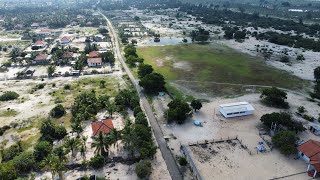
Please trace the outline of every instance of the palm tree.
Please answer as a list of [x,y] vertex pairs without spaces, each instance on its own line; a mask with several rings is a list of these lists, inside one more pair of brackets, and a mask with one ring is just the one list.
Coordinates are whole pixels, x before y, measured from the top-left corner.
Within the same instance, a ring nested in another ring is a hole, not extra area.
[[96,136],[92,137],[93,141],[91,145],[92,148],[95,148],[95,151],[93,152],[100,154],[100,155],[104,155],[108,156],[108,153],[110,144],[112,144],[112,139],[108,136],[104,134],[101,131],[98,136]]
[[86,161],[86,150],[87,152],[86,146],[86,142],[88,137],[86,136],[82,136],[81,141],[80,153],[84,161],[85,159]]
[[67,138],[66,142],[65,143],[65,147],[71,151],[71,156],[74,157],[76,156],[76,153],[79,148],[80,142],[78,138]]
[[133,145],[132,132],[132,126],[131,128],[132,123],[131,123],[130,119],[127,119],[125,123],[125,126],[122,131],[122,140],[124,144],[125,149],[133,155],[134,149]]
[[118,139],[119,141],[121,137],[121,133],[120,133],[114,128],[113,128],[110,133],[109,135],[111,140],[114,141],[111,143],[115,145],[113,146],[118,145]]
[[72,131],[70,132],[75,133],[77,133],[77,137],[79,137],[81,132],[83,132],[83,128],[81,124],[81,122],[77,121],[73,122],[71,125]]
[[60,161],[59,157],[52,154],[50,154],[44,161],[46,166],[45,167],[46,170],[50,170],[52,175],[52,179],[55,180],[55,177],[57,173],[58,175],[60,180],[62,180],[64,179],[63,174],[64,169],[65,171],[65,167],[61,160]]
[[111,119],[113,114],[116,110],[116,106],[115,103],[108,102],[107,104],[107,108],[106,106],[108,112],[110,116]]

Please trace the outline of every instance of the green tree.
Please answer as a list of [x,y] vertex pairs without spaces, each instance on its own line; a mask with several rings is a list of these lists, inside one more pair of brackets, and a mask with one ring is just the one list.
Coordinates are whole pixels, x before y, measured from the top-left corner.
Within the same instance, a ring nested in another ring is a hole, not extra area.
[[139,85],[142,86],[147,93],[157,93],[164,90],[165,89],[164,84],[165,86],[165,81],[163,76],[161,74],[157,73],[152,73],[145,76],[140,80]]
[[52,150],[52,144],[48,143],[50,142],[45,141],[41,141],[37,143],[34,148],[34,157],[37,162],[39,162],[46,158],[51,152]]
[[15,180],[17,177],[17,171],[15,167],[13,162],[11,161],[4,163],[0,163],[0,179],[5,180]]
[[320,66],[314,69],[314,77],[316,81],[320,81]]
[[71,155],[73,158],[76,157],[77,152],[79,149],[81,144],[79,139],[77,138],[67,138],[64,145],[67,149],[71,151]]
[[73,121],[71,125],[72,131],[70,132],[75,133],[77,133],[77,137],[78,137],[81,135],[79,134],[83,132],[83,128],[81,122],[82,121],[74,121],[74,123]]
[[52,76],[56,70],[56,67],[52,65],[50,65],[50,67],[49,65],[47,69],[48,77],[52,77]]
[[185,102],[179,99],[175,99],[168,104],[169,110],[167,112],[167,118],[168,122],[176,121],[177,123],[182,124],[186,119],[188,115],[188,114],[191,110],[188,104],[188,103]]
[[304,58],[303,54],[299,54],[298,56],[297,54],[296,60],[301,61],[305,60],[305,56]]
[[141,160],[140,162],[136,164],[136,166],[135,171],[138,177],[142,179],[144,179],[148,177],[149,176],[150,176],[152,168],[151,162],[148,160]]
[[296,121],[293,120],[290,114],[283,112],[279,113],[275,112],[274,113],[268,114],[263,115],[260,120],[261,120],[262,123],[268,127],[271,127],[272,124],[277,124],[277,127],[281,127],[279,125],[283,126],[292,131],[294,131],[297,133],[306,130],[303,125],[302,122]]
[[285,101],[287,98],[287,94],[286,92],[275,87],[271,87],[273,88],[268,88],[263,90],[261,95],[260,98],[262,98],[264,103],[270,106],[272,106],[280,108],[288,108],[289,106],[287,102]]
[[64,163],[60,160],[58,156],[51,154],[44,160],[45,162],[45,168],[43,169],[51,171],[52,176],[52,180],[56,180],[55,179],[56,174],[58,174],[60,180],[64,180],[63,171],[66,170]]
[[59,104],[55,106],[50,112],[50,116],[54,118],[59,118],[65,115],[66,113],[65,109],[64,108],[61,104]]
[[106,81],[104,80],[100,80],[100,88],[105,88],[105,85]]
[[100,155],[105,156],[105,155],[108,156],[109,146],[111,145],[112,141],[112,139],[108,136],[104,134],[101,131],[98,136],[96,136],[92,137],[93,141],[91,145],[92,148],[95,148],[95,150],[94,152]]
[[272,137],[272,142],[278,149],[279,147],[280,152],[285,155],[288,155],[296,153],[296,151],[297,151],[295,146],[296,142],[300,139],[295,135],[295,133],[291,131],[282,131]]
[[31,171],[34,167],[35,161],[33,153],[29,151],[24,151],[26,152],[23,152],[19,155],[15,157],[14,157],[13,161],[15,166],[18,171],[18,172],[23,173],[27,173]]
[[201,109],[202,108],[202,104],[200,100],[196,99],[193,99],[191,102],[191,107],[196,111]]
[[113,114],[116,110],[116,106],[114,102],[112,102],[108,101],[106,108],[109,114],[110,118],[112,118]]
[[141,63],[140,65],[139,63],[138,70],[138,75],[140,79],[141,79],[147,75],[152,73],[153,71],[153,69],[151,65],[147,64],[145,64]]

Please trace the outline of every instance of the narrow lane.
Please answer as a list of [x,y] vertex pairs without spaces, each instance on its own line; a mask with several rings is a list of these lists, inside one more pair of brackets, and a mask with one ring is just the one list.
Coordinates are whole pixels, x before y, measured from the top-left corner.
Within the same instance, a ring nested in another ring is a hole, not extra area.
[[111,22],[105,15],[100,12],[99,12],[106,20],[108,24],[109,29],[111,33],[114,44],[114,51],[119,60],[137,91],[139,95],[141,103],[144,109],[149,120],[151,126],[153,130],[155,137],[156,140],[159,146],[161,152],[166,164],[172,180],[181,180],[183,179],[180,172],[178,167],[172,154],[167,146],[167,144],[163,136],[163,134],[159,125],[155,117],[150,104],[149,103],[146,97],[138,83],[138,82],[135,78],[125,62],[122,56],[121,51],[119,46],[118,37]]

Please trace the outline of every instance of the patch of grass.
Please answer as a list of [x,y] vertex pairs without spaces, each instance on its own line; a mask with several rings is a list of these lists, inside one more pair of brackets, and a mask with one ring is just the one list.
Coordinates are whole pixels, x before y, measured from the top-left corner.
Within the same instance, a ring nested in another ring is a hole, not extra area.
[[27,150],[33,149],[33,146],[37,143],[41,136],[41,134],[39,133],[35,133],[37,134],[33,134],[29,136],[29,137],[22,141],[22,149]]
[[308,83],[303,80],[284,71],[276,69],[267,65],[261,60],[256,57],[250,56],[220,45],[215,45],[183,44],[185,45],[164,46],[142,47],[137,49],[138,55],[145,59],[145,63],[152,65],[156,72],[163,74],[167,80],[177,80],[196,81],[199,90],[206,86],[210,86],[209,82],[216,82],[242,84],[267,85],[281,87],[296,90],[300,90],[305,87]]
[[71,128],[71,113],[67,113],[67,114],[61,117],[62,118],[54,119],[53,122],[55,122],[57,124],[63,124],[64,127],[68,129],[69,128]]
[[167,90],[172,96],[173,94],[174,98],[183,99],[188,102],[191,102],[194,98],[194,97],[190,95],[186,95],[181,91],[179,90],[175,87],[169,83],[165,83],[167,84],[165,86]]
[[19,112],[15,110],[11,109],[9,110],[4,110],[0,111],[0,117],[13,117],[19,114]]

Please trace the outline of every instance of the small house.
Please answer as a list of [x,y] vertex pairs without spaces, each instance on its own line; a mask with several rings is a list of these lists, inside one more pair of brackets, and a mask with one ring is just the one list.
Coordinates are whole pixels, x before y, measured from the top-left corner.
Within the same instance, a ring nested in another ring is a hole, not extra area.
[[247,102],[236,102],[238,103],[223,104],[219,106],[219,112],[226,118],[237,117],[242,116],[251,115],[254,113],[254,109],[252,105]]
[[47,29],[43,29],[35,33],[39,36],[47,36],[51,35],[51,31]]
[[88,58],[87,63],[89,67],[98,67],[102,66],[102,58]]
[[49,64],[49,63],[51,59],[51,55],[44,54],[40,54],[36,56],[32,63],[35,65],[45,65]]
[[32,26],[30,27],[35,29],[39,27],[40,26],[39,23],[33,23],[30,25]]
[[69,44],[71,41],[70,37],[65,36],[60,39],[60,43],[64,45]]
[[32,49],[35,49],[33,48],[38,49],[42,49],[46,47],[47,45],[47,43],[43,41],[39,40],[37,41],[32,45]]
[[95,136],[99,135],[100,132],[104,134],[109,134],[112,130],[113,128],[114,130],[114,126],[113,123],[111,119],[107,119],[107,120],[96,121],[91,123],[92,131],[92,136]]
[[102,34],[98,34],[94,36],[93,39],[95,42],[101,42],[105,41],[105,36],[102,35]]
[[307,168],[307,172],[311,171],[315,171],[313,173],[313,177],[316,177],[317,174],[320,170],[320,142],[318,141],[312,140],[308,140],[308,141],[298,146],[297,148],[300,159],[301,158],[308,164]]
[[94,58],[99,57],[99,54],[101,54],[97,51],[93,51],[89,53],[89,58]]

